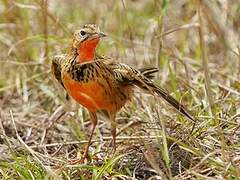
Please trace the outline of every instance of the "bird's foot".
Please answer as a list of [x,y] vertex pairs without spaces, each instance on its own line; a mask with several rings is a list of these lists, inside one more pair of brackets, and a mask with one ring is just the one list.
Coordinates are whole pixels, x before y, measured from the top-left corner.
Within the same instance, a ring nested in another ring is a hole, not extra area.
[[80,164],[92,162],[99,162],[103,161],[103,158],[99,155],[98,154],[98,153],[91,155],[90,155],[87,153],[86,155],[82,155],[82,157],[78,156],[77,158],[68,160],[68,163],[71,165]]
[[77,158],[68,160],[69,164],[73,165],[78,164],[82,164],[86,162],[91,159],[88,153],[85,152],[85,153],[78,152],[77,154]]
[[78,158],[74,159],[68,160],[68,163],[71,165],[79,164],[83,164],[85,160],[85,158]]

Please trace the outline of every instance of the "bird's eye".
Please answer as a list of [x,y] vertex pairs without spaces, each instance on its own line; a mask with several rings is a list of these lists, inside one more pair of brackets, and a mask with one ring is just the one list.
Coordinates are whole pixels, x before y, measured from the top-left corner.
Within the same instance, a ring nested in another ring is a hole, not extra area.
[[86,35],[86,32],[82,30],[81,32],[80,30],[80,35],[82,36]]

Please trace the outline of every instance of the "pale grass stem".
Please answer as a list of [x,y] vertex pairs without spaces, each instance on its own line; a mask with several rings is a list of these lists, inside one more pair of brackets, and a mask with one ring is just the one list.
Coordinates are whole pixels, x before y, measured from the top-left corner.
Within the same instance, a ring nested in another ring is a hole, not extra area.
[[201,5],[202,1],[200,0],[199,0],[198,7],[198,17],[199,23],[198,30],[199,34],[200,46],[202,57],[202,66],[204,71],[205,83],[205,87],[206,91],[207,99],[209,106],[209,113],[212,118],[213,115],[212,110],[213,104],[211,88],[210,78],[208,65],[208,61],[206,52],[206,48],[204,39],[203,28],[204,26],[202,18],[202,10]]

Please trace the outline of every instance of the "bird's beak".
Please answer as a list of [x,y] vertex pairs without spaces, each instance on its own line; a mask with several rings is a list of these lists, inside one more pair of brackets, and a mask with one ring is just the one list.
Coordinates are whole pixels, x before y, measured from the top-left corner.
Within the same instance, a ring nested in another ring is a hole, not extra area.
[[105,33],[101,32],[99,34],[98,32],[98,37],[102,38],[100,37],[106,37],[107,35]]
[[100,32],[98,33],[97,33],[88,38],[88,40],[93,40],[101,38],[107,36],[105,33],[101,32]]

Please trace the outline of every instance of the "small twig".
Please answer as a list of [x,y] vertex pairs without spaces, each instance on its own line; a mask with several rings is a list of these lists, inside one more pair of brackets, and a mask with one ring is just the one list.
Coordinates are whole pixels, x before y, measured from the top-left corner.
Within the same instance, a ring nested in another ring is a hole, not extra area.
[[64,110],[64,106],[59,106],[50,117],[49,120],[50,122],[47,128],[47,130],[51,128],[54,124],[54,123],[60,119],[66,112]]
[[233,115],[230,119],[231,119],[231,121],[237,118],[240,118],[240,113],[238,114]]
[[[195,179],[205,179],[212,180],[216,180],[215,176],[214,178],[213,178],[209,176],[201,174],[195,171],[189,170],[185,171],[189,174],[195,175],[193,176],[197,178]],[[188,179],[193,179],[191,178],[185,178]]]
[[132,43],[136,46],[139,46],[147,48],[153,51],[155,51],[158,49],[156,48],[151,46],[146,44],[147,43],[144,43],[138,40],[130,40],[126,38],[117,36],[115,35],[111,35],[107,36],[111,38],[109,39],[114,39],[114,40],[123,42],[128,43]]
[[240,97],[240,92],[236,91],[237,90],[231,89],[231,88],[217,82],[213,82],[213,83],[227,91],[232,94],[236,95]]
[[218,149],[214,151],[210,153],[209,153],[204,157],[203,157],[201,161],[193,167],[191,168],[192,170],[196,169],[201,165],[212,156],[216,154],[222,152]]
[[123,126],[116,134],[118,136],[119,135],[127,129],[136,123],[135,121],[130,121],[130,122]]
[[52,157],[53,156],[48,156],[44,154],[37,152],[35,152],[37,155],[42,157],[42,158],[54,161],[61,162],[62,163],[66,163],[66,161],[56,158]]
[[39,10],[37,9],[40,9],[35,6],[30,4],[26,4],[14,2],[12,3],[19,8],[24,9]]
[[155,38],[162,38],[164,36],[168,35],[172,33],[180,30],[192,28],[199,27],[199,24],[197,23],[192,23],[188,24],[185,24],[181,26],[174,28],[162,33],[163,34],[157,35],[156,34]]
[[64,107],[65,106],[59,106],[50,117],[49,120],[50,122],[44,130],[43,133],[40,143],[41,144],[43,144],[44,140],[49,129],[51,129],[54,124],[65,114]]
[[[10,55],[15,48],[19,45],[25,42],[26,41],[31,40],[37,37],[35,36],[29,36],[27,37],[22,39],[13,44],[9,49],[7,54],[8,54],[9,57]],[[43,36],[38,36],[41,37]]]
[[51,157],[53,157],[61,150],[64,145],[61,145],[55,152],[51,154]]
[[22,66],[38,66],[45,65],[43,63],[39,63],[29,62],[21,62],[13,61],[5,60],[1,60],[0,63],[10,64]]
[[45,138],[47,133],[47,129],[44,129],[40,142],[40,144],[43,144]]
[[26,122],[22,122],[18,120],[15,120],[15,123],[22,126],[36,129],[39,129],[39,126],[32,124],[30,124]]

